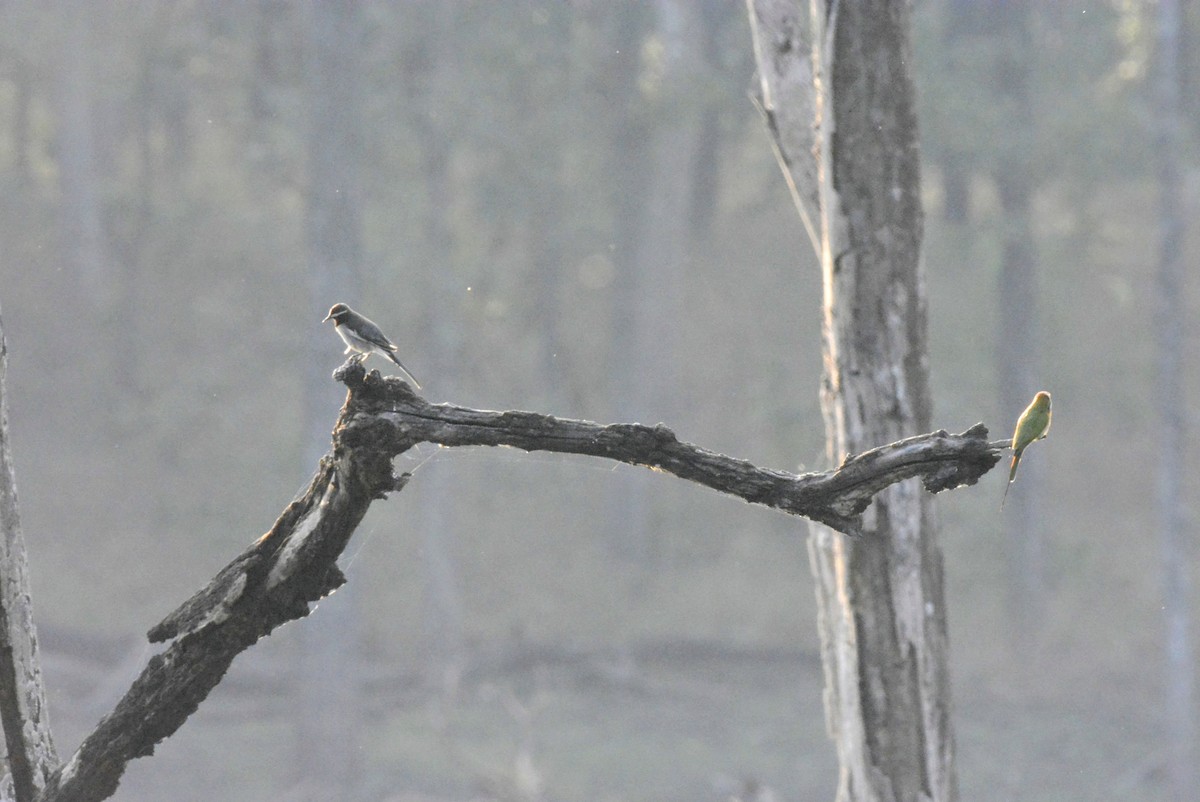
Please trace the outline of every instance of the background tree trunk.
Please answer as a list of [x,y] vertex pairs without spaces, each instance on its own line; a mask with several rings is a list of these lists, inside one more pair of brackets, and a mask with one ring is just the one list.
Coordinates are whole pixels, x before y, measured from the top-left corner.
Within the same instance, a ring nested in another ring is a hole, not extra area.
[[1157,315],[1159,369],[1157,390],[1160,424],[1157,483],[1162,557],[1166,679],[1165,716],[1168,744],[1167,768],[1172,798],[1179,801],[1196,798],[1196,737],[1194,699],[1195,658],[1190,633],[1190,592],[1186,566],[1191,559],[1182,492],[1185,463],[1186,410],[1183,380],[1182,348],[1186,338],[1184,327],[1184,242],[1186,203],[1182,190],[1181,141],[1183,122],[1180,86],[1179,52],[1181,12],[1178,0],[1160,0],[1158,5],[1157,68],[1153,86],[1156,97],[1156,137],[1160,202],[1160,228]]
[[[824,278],[824,347],[826,371],[822,388],[829,461],[927,429],[931,415],[926,342],[926,302],[919,258],[923,225],[907,4],[877,0],[858,3],[813,3],[810,24],[815,89],[817,176],[821,265]],[[864,535],[853,540],[814,524],[809,550],[819,604],[828,725],[840,760],[838,800],[953,800],[957,794],[949,698],[948,653],[941,552],[936,543],[929,497],[914,483],[906,481],[881,493],[864,517]],[[751,0],[751,16],[767,117],[787,164],[802,164],[805,155],[788,147],[805,136],[782,132],[775,99],[797,91],[792,84],[806,72],[794,64],[803,52],[795,47],[801,12],[789,4]]]
[[7,369],[7,345],[0,321],[0,714],[7,751],[8,775],[17,802],[25,802],[44,789],[48,778],[58,767],[59,761],[49,726],[47,704],[41,670],[36,629],[33,619],[28,565],[18,509],[15,476],[9,445],[6,379]]
[[84,310],[95,313],[105,307],[110,289],[109,263],[105,251],[99,169],[97,162],[92,80],[94,67],[91,62],[91,7],[76,0],[63,0],[61,4],[64,23],[57,145],[59,150],[63,239],[65,261],[78,277],[78,293]]
[[[990,89],[996,105],[1008,111],[1010,122],[1004,139],[1010,144],[1001,150],[993,175],[1003,214],[1000,237],[1002,255],[998,282],[999,322],[997,337],[997,378],[1001,412],[1014,422],[1040,388],[1038,289],[1037,257],[1032,227],[1034,117],[1029,85],[1035,51],[1030,30],[1030,10],[1025,0],[1018,0],[984,10],[971,9],[983,18],[974,27],[996,43],[997,51],[992,71],[993,83]],[[1021,490],[1010,495],[1005,506],[1005,542],[1008,553],[1010,609],[1013,623],[1010,639],[1026,665],[1042,616],[1045,572],[1041,506],[1046,462],[1040,459],[1023,462]]]
[[[362,47],[361,11],[354,0],[315,0],[308,6],[310,130],[309,134],[306,230],[314,321],[310,328],[304,464],[306,469],[317,463],[328,447],[327,418],[341,398],[328,379],[330,349],[342,346],[329,324],[317,325],[321,315],[335,302],[360,303],[362,292],[361,114],[359,53]],[[354,588],[344,588],[336,596],[320,601],[321,609],[299,635],[301,654],[298,665],[300,695],[296,705],[296,798],[305,800],[356,799],[361,755],[358,735],[363,732],[360,671],[361,617]]]
[[[647,413],[636,409],[638,401],[632,397],[633,388],[644,378],[631,356],[644,346],[637,326],[636,303],[641,278],[636,259],[644,226],[652,162],[650,141],[639,83],[642,69],[641,50],[650,29],[643,13],[620,16],[609,47],[613,60],[606,71],[619,122],[612,127],[608,170],[616,177],[611,203],[614,214],[612,256],[615,277],[613,289],[610,362],[609,373],[612,377],[611,416]],[[648,507],[641,476],[623,475],[610,492],[605,523],[612,555],[632,563],[645,549]]]
[[[464,314],[462,296],[463,282],[455,252],[456,235],[453,219],[457,198],[451,158],[461,135],[440,115],[421,116],[416,127],[427,199],[423,221],[426,260],[442,267],[430,275],[424,291],[427,368],[417,368],[421,380],[436,381],[436,391],[439,396],[454,397],[462,383]],[[462,483],[462,465],[446,459],[427,472],[419,511],[423,596],[422,626],[426,650],[424,658],[427,681],[448,695],[455,691],[466,656],[465,613],[457,550],[460,522],[453,490]],[[454,6],[436,1],[427,6],[431,21],[424,42],[424,73],[419,77],[430,98],[451,98],[460,79],[455,53],[450,49],[455,23]]]
[[[702,59],[700,7],[689,0],[656,0],[654,35],[642,42],[643,62],[636,86],[642,92],[636,102],[672,108],[674,124],[655,130],[640,153],[622,153],[621,158],[635,157],[627,167],[644,163],[646,191],[623,206],[622,227],[631,235],[628,246],[619,253],[616,304],[616,347],[614,371],[618,393],[615,408],[618,418],[654,422],[673,418],[679,385],[679,359],[683,322],[683,293],[688,263],[695,157],[701,145],[699,117],[701,103],[695,99],[695,77]],[[614,530],[623,541],[622,555],[645,569],[657,559],[651,540],[654,515],[647,491],[647,477],[639,472],[624,472]]]
[[[943,218],[947,224],[960,225],[968,223],[971,217],[970,172],[971,157],[960,146],[965,143],[948,142],[941,163],[943,192],[942,209]],[[953,53],[963,39],[969,40],[961,43],[967,47],[971,46],[970,40],[977,31],[978,21],[981,16],[979,5],[971,0],[951,0],[944,9],[949,21],[945,29],[942,45],[945,51]]]

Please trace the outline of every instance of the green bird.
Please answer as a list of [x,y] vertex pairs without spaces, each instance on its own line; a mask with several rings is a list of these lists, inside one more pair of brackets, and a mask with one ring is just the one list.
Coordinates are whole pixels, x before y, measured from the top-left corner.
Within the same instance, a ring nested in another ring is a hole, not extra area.
[[1014,481],[1019,463],[1025,449],[1033,442],[1046,437],[1051,423],[1051,396],[1049,392],[1042,391],[1037,393],[1032,401],[1022,414],[1017,422],[1012,441],[1013,458],[1011,462],[1009,479],[1002,502],[1002,508],[1009,489]]

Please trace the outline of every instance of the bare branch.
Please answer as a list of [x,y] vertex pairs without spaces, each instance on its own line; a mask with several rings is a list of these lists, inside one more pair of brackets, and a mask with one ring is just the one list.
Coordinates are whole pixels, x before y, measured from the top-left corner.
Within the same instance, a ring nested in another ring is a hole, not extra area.
[[836,471],[798,475],[763,468],[679,441],[667,427],[635,424],[599,424],[519,411],[499,412],[427,403],[402,381],[365,373],[360,364],[346,363],[335,375],[351,390],[333,433],[333,444],[306,490],[289,505],[271,530],[225,568],[205,587],[149,632],[151,641],[174,640],[165,652],[154,657],[116,709],[100,723],[39,800],[100,801],[113,792],[129,759],[151,754],[155,745],[179,728],[222,677],[235,656],[281,624],[307,615],[309,603],[330,593],[346,581],[335,562],[372,501],[402,488],[410,476],[393,476],[392,458],[423,442],[452,446],[485,445],[589,455],[658,469],[745,500],[816,519],[848,533],[858,532],[858,518],[876,492],[893,483],[919,475],[932,492],[972,483],[997,463],[1004,444],[989,444],[985,427],[977,425],[961,435],[938,432],[907,439],[848,458]]
[[355,437],[385,438],[397,454],[419,442],[432,442],[447,446],[510,446],[529,451],[536,450],[596,456],[657,469],[754,503],[824,522],[848,535],[858,533],[858,518],[875,494],[890,484],[921,475],[931,493],[974,482],[998,461],[1001,448],[987,442],[987,430],[981,423],[958,436],[939,431],[889,444],[846,459],[837,470],[799,475],[765,468],[679,441],[668,427],[624,423],[605,425],[527,412],[482,411],[449,405],[433,405],[405,391],[405,384],[396,381],[376,387],[387,400],[386,407],[347,423]]

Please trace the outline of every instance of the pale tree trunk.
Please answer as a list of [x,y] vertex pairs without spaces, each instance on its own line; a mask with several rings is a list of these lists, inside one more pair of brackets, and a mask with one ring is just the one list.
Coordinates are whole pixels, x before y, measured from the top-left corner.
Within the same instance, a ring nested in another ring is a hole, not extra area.
[[[703,96],[696,111],[696,141],[689,170],[691,195],[688,222],[688,256],[693,258],[710,250],[719,199],[723,144],[722,99],[711,92],[697,92],[693,89],[692,94]],[[700,43],[693,84],[701,86],[711,84],[722,63],[722,40],[726,25],[731,18],[723,0],[701,0],[697,4]]]
[[[931,413],[926,343],[926,302],[919,248],[923,229],[907,3],[865,0],[853,3],[813,2],[809,24],[815,92],[817,183],[817,235],[824,282],[824,375],[822,393],[830,461],[928,429]],[[828,727],[839,757],[838,800],[954,800],[957,795],[949,698],[948,649],[942,566],[929,497],[911,480],[886,489],[865,514],[862,534],[854,540],[818,524],[812,527],[810,554],[819,606]],[[780,104],[801,92],[794,82],[805,80],[802,13],[795,3],[748,0],[767,118],[785,165],[803,165],[814,121],[798,118]],[[790,171],[803,210],[807,202],[801,169]],[[785,130],[795,123],[808,127],[799,131]]]
[[46,787],[47,780],[60,764],[48,723],[48,710],[41,673],[24,542],[19,520],[15,476],[9,444],[6,379],[7,367],[7,345],[0,322],[0,714],[7,751],[8,775],[4,784],[11,783],[16,802],[28,802]]
[[[951,139],[946,144],[941,165],[942,170],[943,198],[942,211],[945,222],[955,225],[962,225],[968,223],[971,215],[970,194],[970,176],[971,156],[963,151],[963,146],[969,144]],[[951,53],[974,45],[973,36],[977,31],[978,18],[993,13],[993,6],[981,7],[972,1],[952,0],[945,9],[948,20],[942,44],[945,50]]]
[[[618,116],[610,146],[609,172],[613,177],[613,259],[615,278],[613,285],[613,314],[609,374],[612,378],[611,414],[618,417],[633,414],[632,388],[641,381],[640,368],[629,356],[643,346],[636,324],[636,299],[640,289],[640,274],[635,258],[643,228],[650,169],[649,127],[644,120],[639,85],[641,71],[640,54],[646,30],[640,14],[626,13],[620,16],[608,48],[613,60],[606,73],[611,80],[606,89]],[[609,491],[610,496],[605,506],[610,551],[615,557],[634,562],[646,538],[647,522],[645,491],[638,479],[622,476]]]
[[1194,695],[1195,658],[1190,633],[1190,590],[1186,567],[1191,559],[1182,492],[1186,442],[1182,349],[1187,336],[1184,330],[1184,233],[1187,210],[1181,184],[1181,143],[1183,120],[1181,104],[1179,54],[1181,15],[1179,0],[1160,0],[1158,5],[1157,70],[1154,79],[1157,112],[1155,117],[1160,199],[1160,254],[1156,318],[1159,364],[1156,394],[1160,419],[1160,440],[1158,452],[1158,501],[1161,536],[1165,630],[1167,769],[1173,800],[1195,799],[1197,782]]
[[[532,233],[531,267],[534,277],[532,292],[535,318],[540,329],[537,344],[537,383],[554,409],[565,407],[568,395],[563,368],[558,356],[563,350],[562,322],[568,315],[564,314],[562,298],[565,215],[562,211],[570,206],[557,175],[551,175],[536,187],[530,215],[523,223]],[[557,155],[546,154],[556,166],[561,162]]]
[[[362,291],[361,129],[359,52],[362,46],[362,13],[355,0],[314,0],[307,6],[310,115],[306,228],[312,301],[308,344],[305,466],[315,465],[328,448],[327,418],[342,398],[329,380],[331,355],[341,351],[342,343],[320,318],[335,301],[358,305]],[[355,799],[361,759],[360,736],[363,731],[360,658],[361,632],[357,593],[351,586],[320,602],[320,608],[302,632],[298,665],[300,695],[296,705],[296,799]]]
[[13,103],[11,136],[14,163],[13,168],[19,187],[23,190],[31,185],[33,176],[32,167],[33,118],[32,111],[34,100],[34,80],[31,67],[23,58],[17,57],[14,62],[13,73],[9,79],[13,85]]
[[[998,284],[999,322],[997,333],[997,378],[1001,412],[1014,423],[1040,387],[1038,284],[1037,257],[1032,230],[1033,181],[1031,160],[1034,121],[1029,88],[1033,45],[1030,30],[1030,9],[1026,0],[1015,0],[992,8],[971,11],[981,16],[980,33],[999,47],[991,69],[994,81],[990,89],[996,102],[1009,110],[1008,147],[1003,148],[993,174],[1003,212],[1001,233],[1002,255]],[[1010,609],[1013,625],[1009,638],[1025,658],[1031,653],[1031,642],[1043,617],[1044,577],[1044,539],[1040,514],[1046,462],[1036,458],[1022,463],[1022,481],[1019,491],[1009,494],[1004,512],[1005,543],[1008,556]]]
[[111,294],[109,264],[105,251],[99,170],[97,160],[92,109],[91,15],[95,10],[91,5],[77,0],[62,0],[60,4],[64,28],[58,126],[56,141],[58,147],[65,261],[78,278],[77,290],[84,309],[96,310],[104,308]]
[[[688,265],[695,156],[700,146],[700,103],[695,96],[695,77],[701,57],[701,8],[691,0],[656,0],[655,8],[655,40],[661,49],[649,49],[658,63],[648,65],[645,103],[655,104],[655,114],[669,117],[673,122],[653,129],[645,151],[646,184],[629,224],[632,247],[618,265],[619,275],[616,295],[618,348],[614,368],[619,395],[616,405],[617,417],[653,422],[670,419],[676,410],[679,383],[678,366],[683,320],[683,293]],[[635,472],[625,472],[617,508],[626,514],[614,525],[626,545],[622,552],[637,565],[647,567],[653,557],[650,528],[652,514],[647,493],[648,476]]]
[[[452,397],[458,392],[463,361],[463,333],[466,326],[462,309],[462,280],[455,267],[455,232],[452,220],[456,197],[451,159],[458,136],[452,119],[424,112],[417,125],[427,197],[424,221],[425,259],[440,268],[429,272],[424,296],[425,365],[418,377],[433,384],[440,397]],[[428,679],[449,697],[455,692],[466,657],[465,613],[456,548],[461,521],[454,491],[463,483],[463,470],[455,460],[444,460],[425,473],[419,516],[423,593],[424,661]],[[427,108],[434,108],[460,90],[460,77],[455,49],[455,8],[439,0],[427,5],[431,23],[425,34],[427,72],[420,77],[427,89]]]

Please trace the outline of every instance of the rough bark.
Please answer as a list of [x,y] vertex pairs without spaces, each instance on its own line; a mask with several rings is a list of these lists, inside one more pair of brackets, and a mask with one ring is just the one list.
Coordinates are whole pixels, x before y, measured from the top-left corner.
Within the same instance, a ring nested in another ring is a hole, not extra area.
[[807,12],[799,0],[747,0],[752,40],[759,80],[755,101],[763,115],[773,149],[797,210],[815,251],[819,256],[820,244],[816,225],[818,206],[816,161],[813,156],[815,144],[813,75]]
[[3,727],[12,786],[17,802],[29,802],[45,787],[47,779],[59,764],[49,725],[45,691],[42,679],[23,536],[20,525],[15,477],[9,444],[6,379],[7,369],[7,345],[0,321],[0,721]]
[[428,404],[399,379],[384,379],[351,361],[334,374],[351,390],[333,433],[332,451],[322,458],[310,485],[287,507],[271,529],[147,635],[152,642],[172,641],[164,653],[155,655],[113,712],[104,718],[67,764],[51,777],[38,802],[93,802],[113,794],[129,760],[149,754],[184,723],[222,678],[234,657],[282,624],[308,615],[310,605],[346,582],[336,561],[372,501],[404,487],[410,475],[393,476],[392,459],[423,442],[449,446],[502,446],[595,456],[663,471],[753,503],[769,506],[790,514],[813,517],[853,534],[862,529],[860,516],[875,493],[917,475],[931,493],[975,482],[999,461],[1008,441],[987,442],[987,430],[981,423],[959,436],[940,431],[881,446],[847,459],[837,470],[799,475],[763,468],[679,441],[669,429],[635,424],[603,425],[528,412],[497,412]]
[[[197,612],[189,629],[162,653],[154,656],[115,709],[99,723],[70,760],[50,780],[39,800],[82,802],[105,799],[115,791],[129,759],[152,754],[156,744],[176,731],[222,678],[234,657],[282,624],[307,615],[310,603],[326,596],[345,581],[335,562],[372,500],[403,485],[403,480],[392,476],[390,458],[370,443],[346,443],[347,430],[343,425],[335,434],[333,451],[323,458],[308,488],[289,505],[270,531],[218,574],[208,588],[220,594],[220,603]],[[151,632],[152,640],[162,640],[177,634],[165,623]]]
[[[799,5],[770,0],[748,0],[769,126],[804,213],[811,193],[805,163],[813,119],[783,115],[786,98],[810,92],[814,111],[819,254],[824,278],[824,346],[826,370],[822,390],[830,459],[862,449],[866,443],[892,441],[927,427],[931,412],[926,345],[926,308],[920,257],[922,218],[907,3],[868,0],[854,3],[812,2],[810,24],[813,85],[802,88],[807,57],[796,36],[802,27]],[[863,517],[863,537],[851,541],[822,526],[813,526],[809,552],[817,584],[828,725],[840,759],[838,800],[951,800],[957,797],[949,693],[947,633],[941,558],[928,499],[911,484],[888,486]]]
[[1184,392],[1182,354],[1186,339],[1183,291],[1185,268],[1184,237],[1187,209],[1182,189],[1181,144],[1183,121],[1179,67],[1181,12],[1178,0],[1159,0],[1158,9],[1156,74],[1154,78],[1156,112],[1154,116],[1158,165],[1160,233],[1157,290],[1158,380],[1155,394],[1160,421],[1157,486],[1161,550],[1165,639],[1166,693],[1164,713],[1168,740],[1167,771],[1173,800],[1194,799],[1197,779],[1194,692],[1195,657],[1191,636],[1191,597],[1186,566],[1191,560],[1182,487],[1186,460],[1186,400]]

